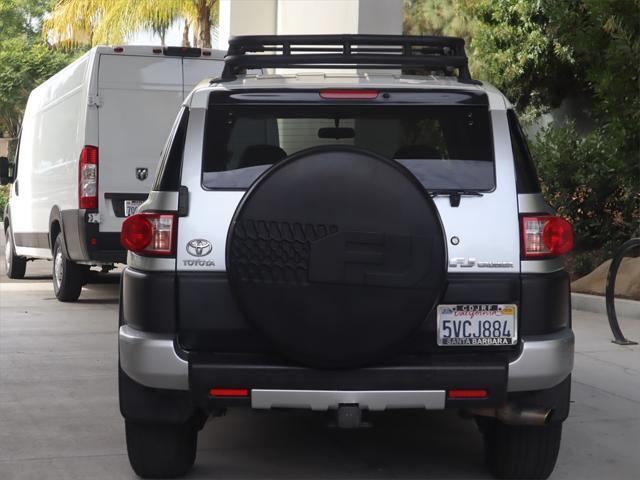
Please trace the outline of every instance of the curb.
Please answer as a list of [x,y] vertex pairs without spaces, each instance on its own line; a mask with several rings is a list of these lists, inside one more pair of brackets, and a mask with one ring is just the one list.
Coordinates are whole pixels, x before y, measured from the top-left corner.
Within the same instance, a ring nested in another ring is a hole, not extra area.
[[[606,315],[606,304],[604,296],[575,293],[571,293],[572,309],[584,311]],[[615,303],[616,313],[618,317],[630,318],[640,320],[640,301],[616,298]]]

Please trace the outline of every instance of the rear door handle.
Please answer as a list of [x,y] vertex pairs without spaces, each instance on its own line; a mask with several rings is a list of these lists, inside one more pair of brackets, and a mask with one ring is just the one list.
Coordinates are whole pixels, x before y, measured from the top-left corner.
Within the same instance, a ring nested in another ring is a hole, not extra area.
[[14,183],[14,187],[16,196],[20,195],[19,194],[19,184],[17,179]]

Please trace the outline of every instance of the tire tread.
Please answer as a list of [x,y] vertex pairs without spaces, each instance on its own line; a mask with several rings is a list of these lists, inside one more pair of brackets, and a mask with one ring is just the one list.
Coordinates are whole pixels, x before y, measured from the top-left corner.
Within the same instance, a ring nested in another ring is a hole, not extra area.
[[142,478],[178,478],[184,476],[191,468],[195,462],[197,446],[197,429],[192,422],[177,425],[167,424],[156,424],[136,422],[125,420],[127,450],[130,463],[135,473]]
[[[88,266],[78,264],[68,259],[64,254],[62,247],[62,243],[63,239],[62,234],[58,234],[54,242],[53,255],[54,259],[53,270],[53,276],[54,292],[58,300],[64,302],[73,302],[77,301],[82,291],[86,276],[89,270]],[[56,289],[55,270],[55,258],[59,250],[63,252],[63,276],[61,284]]]
[[491,427],[485,430],[485,455],[488,468],[496,478],[505,479],[545,479],[549,477],[555,466],[560,446],[562,423],[554,423],[543,426],[510,426],[496,421]]
[[10,265],[4,265],[7,267],[6,272],[7,277],[11,279],[23,279],[26,273],[26,269],[27,259],[24,257],[16,255],[15,246],[13,242],[13,237],[11,227],[8,227],[5,233],[5,241],[9,243],[11,250],[11,260]]

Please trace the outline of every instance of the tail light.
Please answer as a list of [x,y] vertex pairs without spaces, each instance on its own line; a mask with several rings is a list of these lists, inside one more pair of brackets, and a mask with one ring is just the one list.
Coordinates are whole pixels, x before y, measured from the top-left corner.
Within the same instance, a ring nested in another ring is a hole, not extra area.
[[350,100],[356,100],[377,99],[379,92],[375,90],[360,90],[350,89],[346,90],[332,89],[326,89],[319,92],[321,98],[325,99]]
[[209,392],[210,396],[215,397],[249,397],[249,389],[230,389],[216,388],[212,388]]
[[562,218],[555,216],[523,216],[521,219],[522,249],[522,255],[526,258],[536,258],[557,256],[568,253],[573,247],[573,232],[571,224]]
[[139,213],[129,217],[122,223],[121,238],[121,242],[125,249],[135,253],[150,255],[166,256],[175,254],[175,228],[177,221],[176,216],[172,214],[150,213]]
[[448,395],[448,399],[483,399],[488,397],[488,393],[487,390],[481,389],[466,390],[464,389],[458,389],[456,390],[449,390]]
[[81,152],[79,164],[79,208],[88,209],[98,209],[98,148],[94,146],[85,146]]

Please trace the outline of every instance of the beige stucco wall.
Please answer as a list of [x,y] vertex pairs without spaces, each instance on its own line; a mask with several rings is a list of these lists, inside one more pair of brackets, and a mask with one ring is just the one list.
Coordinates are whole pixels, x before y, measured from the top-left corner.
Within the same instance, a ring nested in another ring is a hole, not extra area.
[[221,0],[220,9],[220,21],[218,41],[218,48],[226,49],[228,36],[259,34],[339,34],[343,33],[402,34],[402,0]]
[[5,138],[0,138],[0,157],[7,157],[8,153],[9,139]]

